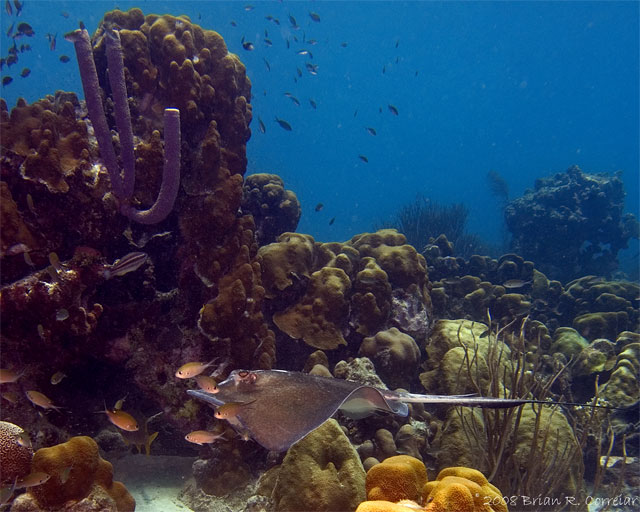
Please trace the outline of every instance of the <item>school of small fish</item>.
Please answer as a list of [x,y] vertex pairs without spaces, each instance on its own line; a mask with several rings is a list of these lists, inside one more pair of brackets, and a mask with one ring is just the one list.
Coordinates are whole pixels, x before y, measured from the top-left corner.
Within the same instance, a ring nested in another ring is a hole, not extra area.
[[[7,49],[7,54],[0,58],[0,70],[4,70],[5,66],[9,69],[19,62],[21,54],[32,51],[31,43],[25,43],[23,38],[32,38],[37,35],[31,24],[15,19],[6,31],[6,37],[12,40],[12,45],[6,45]],[[5,0],[4,8],[5,12],[8,17],[20,17],[26,2],[18,0]],[[48,48],[52,52],[56,52],[57,34],[46,33],[44,37],[46,38]],[[14,80],[13,76],[8,74],[2,76],[2,87],[9,86]],[[28,77],[32,74],[32,70],[26,66],[16,76],[23,79]],[[61,55],[58,60],[63,63],[68,63],[71,59],[66,55]],[[65,19],[69,17],[68,13],[63,12],[62,15]]]
[[[268,57],[272,47],[277,47],[284,43],[284,48],[292,54],[291,78],[296,86],[306,75],[317,76],[321,71],[321,64],[317,62],[314,53],[321,53],[311,49],[321,43],[327,45],[335,44],[328,41],[319,42],[319,40],[308,36],[323,19],[321,13],[309,10],[304,18],[288,13],[284,19],[280,19],[272,14],[265,14],[266,25],[258,31],[244,26],[245,15],[247,22],[255,22],[261,9],[264,14],[264,6],[247,4],[242,8],[246,14],[230,21],[231,28],[238,29],[241,48],[245,51],[263,53],[262,60],[267,71],[286,75],[288,71],[277,68],[282,65],[281,56]],[[401,57],[397,54],[394,59],[381,64],[382,75],[388,75],[401,65]],[[386,111],[393,117],[400,117],[400,109],[392,103],[386,102],[375,107],[380,115]],[[296,127],[289,119],[276,116],[273,122],[286,132],[294,132]],[[302,107],[302,97],[291,91],[283,91],[283,95],[290,100],[295,107]],[[360,126],[373,137],[378,135],[379,126]],[[258,131],[262,134],[267,134],[267,126],[258,115]],[[362,164],[369,164],[369,158],[365,153],[354,154]],[[338,41],[335,51],[339,52],[349,47],[348,41]],[[308,96],[307,101],[312,110],[316,110],[320,107],[314,98]],[[400,39],[391,42],[395,51],[400,48]],[[328,225],[333,225],[337,218],[332,217]],[[352,116],[356,119],[358,112],[357,108]],[[418,77],[417,69],[412,76]],[[277,67],[273,62],[279,62]],[[265,89],[264,96],[268,95]]]

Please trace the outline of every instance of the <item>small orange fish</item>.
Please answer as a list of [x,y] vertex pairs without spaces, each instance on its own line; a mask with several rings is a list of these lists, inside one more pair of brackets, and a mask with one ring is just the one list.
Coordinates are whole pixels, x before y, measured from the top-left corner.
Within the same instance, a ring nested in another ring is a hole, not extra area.
[[213,377],[202,375],[198,375],[195,379],[200,389],[209,393],[214,394],[218,392],[217,382]]
[[223,439],[224,433],[220,434],[208,431],[200,430],[191,432],[184,437],[188,442],[200,445],[212,443],[221,438]]
[[217,408],[214,415],[217,419],[221,419],[230,420],[234,419],[240,411],[242,407],[246,406],[256,401],[254,400],[248,402],[229,402]]
[[20,374],[8,369],[0,369],[0,384],[10,383],[14,383],[25,373],[25,369],[20,372]]
[[44,394],[34,390],[24,392],[31,403],[37,406],[41,407],[46,410],[53,409],[57,411],[61,411],[60,407],[54,405],[51,399],[50,399]]
[[49,474],[42,472],[34,472],[17,481],[16,484],[16,488],[25,488],[34,487],[42,484],[49,480],[51,476]]
[[198,362],[190,362],[183,365],[176,371],[175,376],[181,379],[186,379],[195,377],[201,374],[205,369],[209,367],[213,364],[213,360],[208,363]]
[[109,420],[112,424],[121,429],[129,432],[133,432],[138,431],[139,427],[136,419],[130,414],[124,411],[117,409],[108,409],[105,404],[105,410],[98,412],[103,412],[107,414]]

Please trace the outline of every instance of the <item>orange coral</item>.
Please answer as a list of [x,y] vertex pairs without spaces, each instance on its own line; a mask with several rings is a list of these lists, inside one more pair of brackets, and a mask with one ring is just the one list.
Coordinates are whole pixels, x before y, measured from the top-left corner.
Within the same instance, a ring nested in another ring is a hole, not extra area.
[[[118,512],[131,511],[135,510],[135,501],[121,482],[114,482],[112,465],[100,457],[97,445],[94,440],[86,436],[72,437],[68,442],[49,447],[39,449],[34,455],[31,468],[32,472],[42,472],[52,475],[50,479],[43,484],[29,489],[29,494],[34,497],[40,506],[47,509],[58,507],[70,501],[78,501],[83,499],[93,492],[93,487],[97,485],[103,488],[115,503]],[[61,476],[66,472],[66,480],[62,483]]]
[[436,480],[425,484],[423,491],[423,503],[425,507],[425,512],[507,512],[507,506],[502,497],[501,493],[496,487],[489,483],[482,473],[474,469],[463,467],[450,467],[441,471]]
[[427,481],[427,475],[425,466],[419,459],[406,455],[391,456],[373,467],[367,472],[366,483],[367,500],[383,500],[397,502],[404,499],[411,500],[419,500],[422,489]]

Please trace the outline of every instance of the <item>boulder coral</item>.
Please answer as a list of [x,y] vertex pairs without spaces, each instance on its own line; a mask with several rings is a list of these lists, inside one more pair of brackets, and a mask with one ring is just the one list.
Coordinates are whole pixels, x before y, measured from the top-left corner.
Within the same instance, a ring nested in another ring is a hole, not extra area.
[[366,477],[366,488],[367,500],[383,500],[393,502],[397,502],[401,500],[419,500],[424,486],[427,481],[427,474],[426,469],[422,461],[408,455],[396,455],[388,458],[370,468]]
[[367,357],[372,360],[375,365],[377,372],[388,386],[393,389],[400,387],[409,388],[417,373],[420,362],[420,350],[413,338],[394,327],[387,330],[378,332],[375,336],[365,338],[360,346],[359,355]]
[[280,177],[274,174],[259,173],[248,176],[244,180],[242,209],[253,216],[256,226],[255,234],[259,245],[261,246],[275,242],[278,236],[285,232],[292,232],[296,230],[301,213],[301,207],[296,195],[293,191],[284,189],[284,183]]
[[348,313],[348,296],[351,286],[350,280],[345,272],[338,268],[324,267],[311,275],[307,292],[300,302],[285,311],[274,314],[273,321],[281,330],[293,338],[304,339],[309,346],[321,349],[334,349],[341,345],[347,345],[339,327],[346,321]]
[[[491,381],[488,364],[490,358],[497,361],[499,355],[500,375],[508,375],[507,365],[511,352],[510,348],[500,340],[496,340],[494,334],[487,334],[488,327],[484,324],[467,320],[443,320],[435,322],[429,341],[426,346],[428,370],[419,375],[423,386],[429,393],[454,394],[474,393],[478,391],[476,384],[485,395],[489,392]],[[495,350],[496,342],[500,348]]]
[[[110,510],[114,512],[132,512],[135,508],[135,500],[121,482],[113,481],[113,472],[112,465],[100,457],[98,446],[90,437],[79,436],[59,445],[39,449],[34,455],[31,468],[31,472],[43,472],[52,476],[43,484],[29,489],[26,498],[21,499],[15,510],[53,510],[65,507],[68,503],[71,507],[64,510],[86,510],[82,508],[73,509],[72,502],[80,502],[89,496],[96,493],[102,497],[99,502],[105,505],[104,493],[94,488],[99,487],[108,495],[108,508],[88,508],[88,510]],[[32,508],[22,501],[29,501],[35,500],[36,508]]]
[[608,381],[600,386],[599,395],[610,402],[614,407],[630,407],[638,403],[640,399],[640,342],[633,342],[626,345],[618,355],[613,369]]
[[290,448],[277,471],[277,475],[271,496],[276,511],[300,511],[311,510],[322,512],[355,510],[358,504],[365,499],[365,473],[357,453],[336,421],[330,419]]

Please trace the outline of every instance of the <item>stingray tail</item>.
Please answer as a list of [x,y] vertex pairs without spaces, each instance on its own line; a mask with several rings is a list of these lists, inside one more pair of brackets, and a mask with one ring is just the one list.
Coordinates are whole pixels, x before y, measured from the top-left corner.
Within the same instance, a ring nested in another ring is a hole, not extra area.
[[588,403],[559,402],[531,399],[515,399],[488,397],[478,396],[477,394],[463,395],[426,395],[407,393],[401,393],[395,399],[407,403],[419,403],[437,405],[437,404],[470,407],[499,408],[509,408],[516,407],[527,404],[541,404],[550,406],[557,405],[561,406],[584,407],[591,407],[611,409],[619,409],[608,405]]

